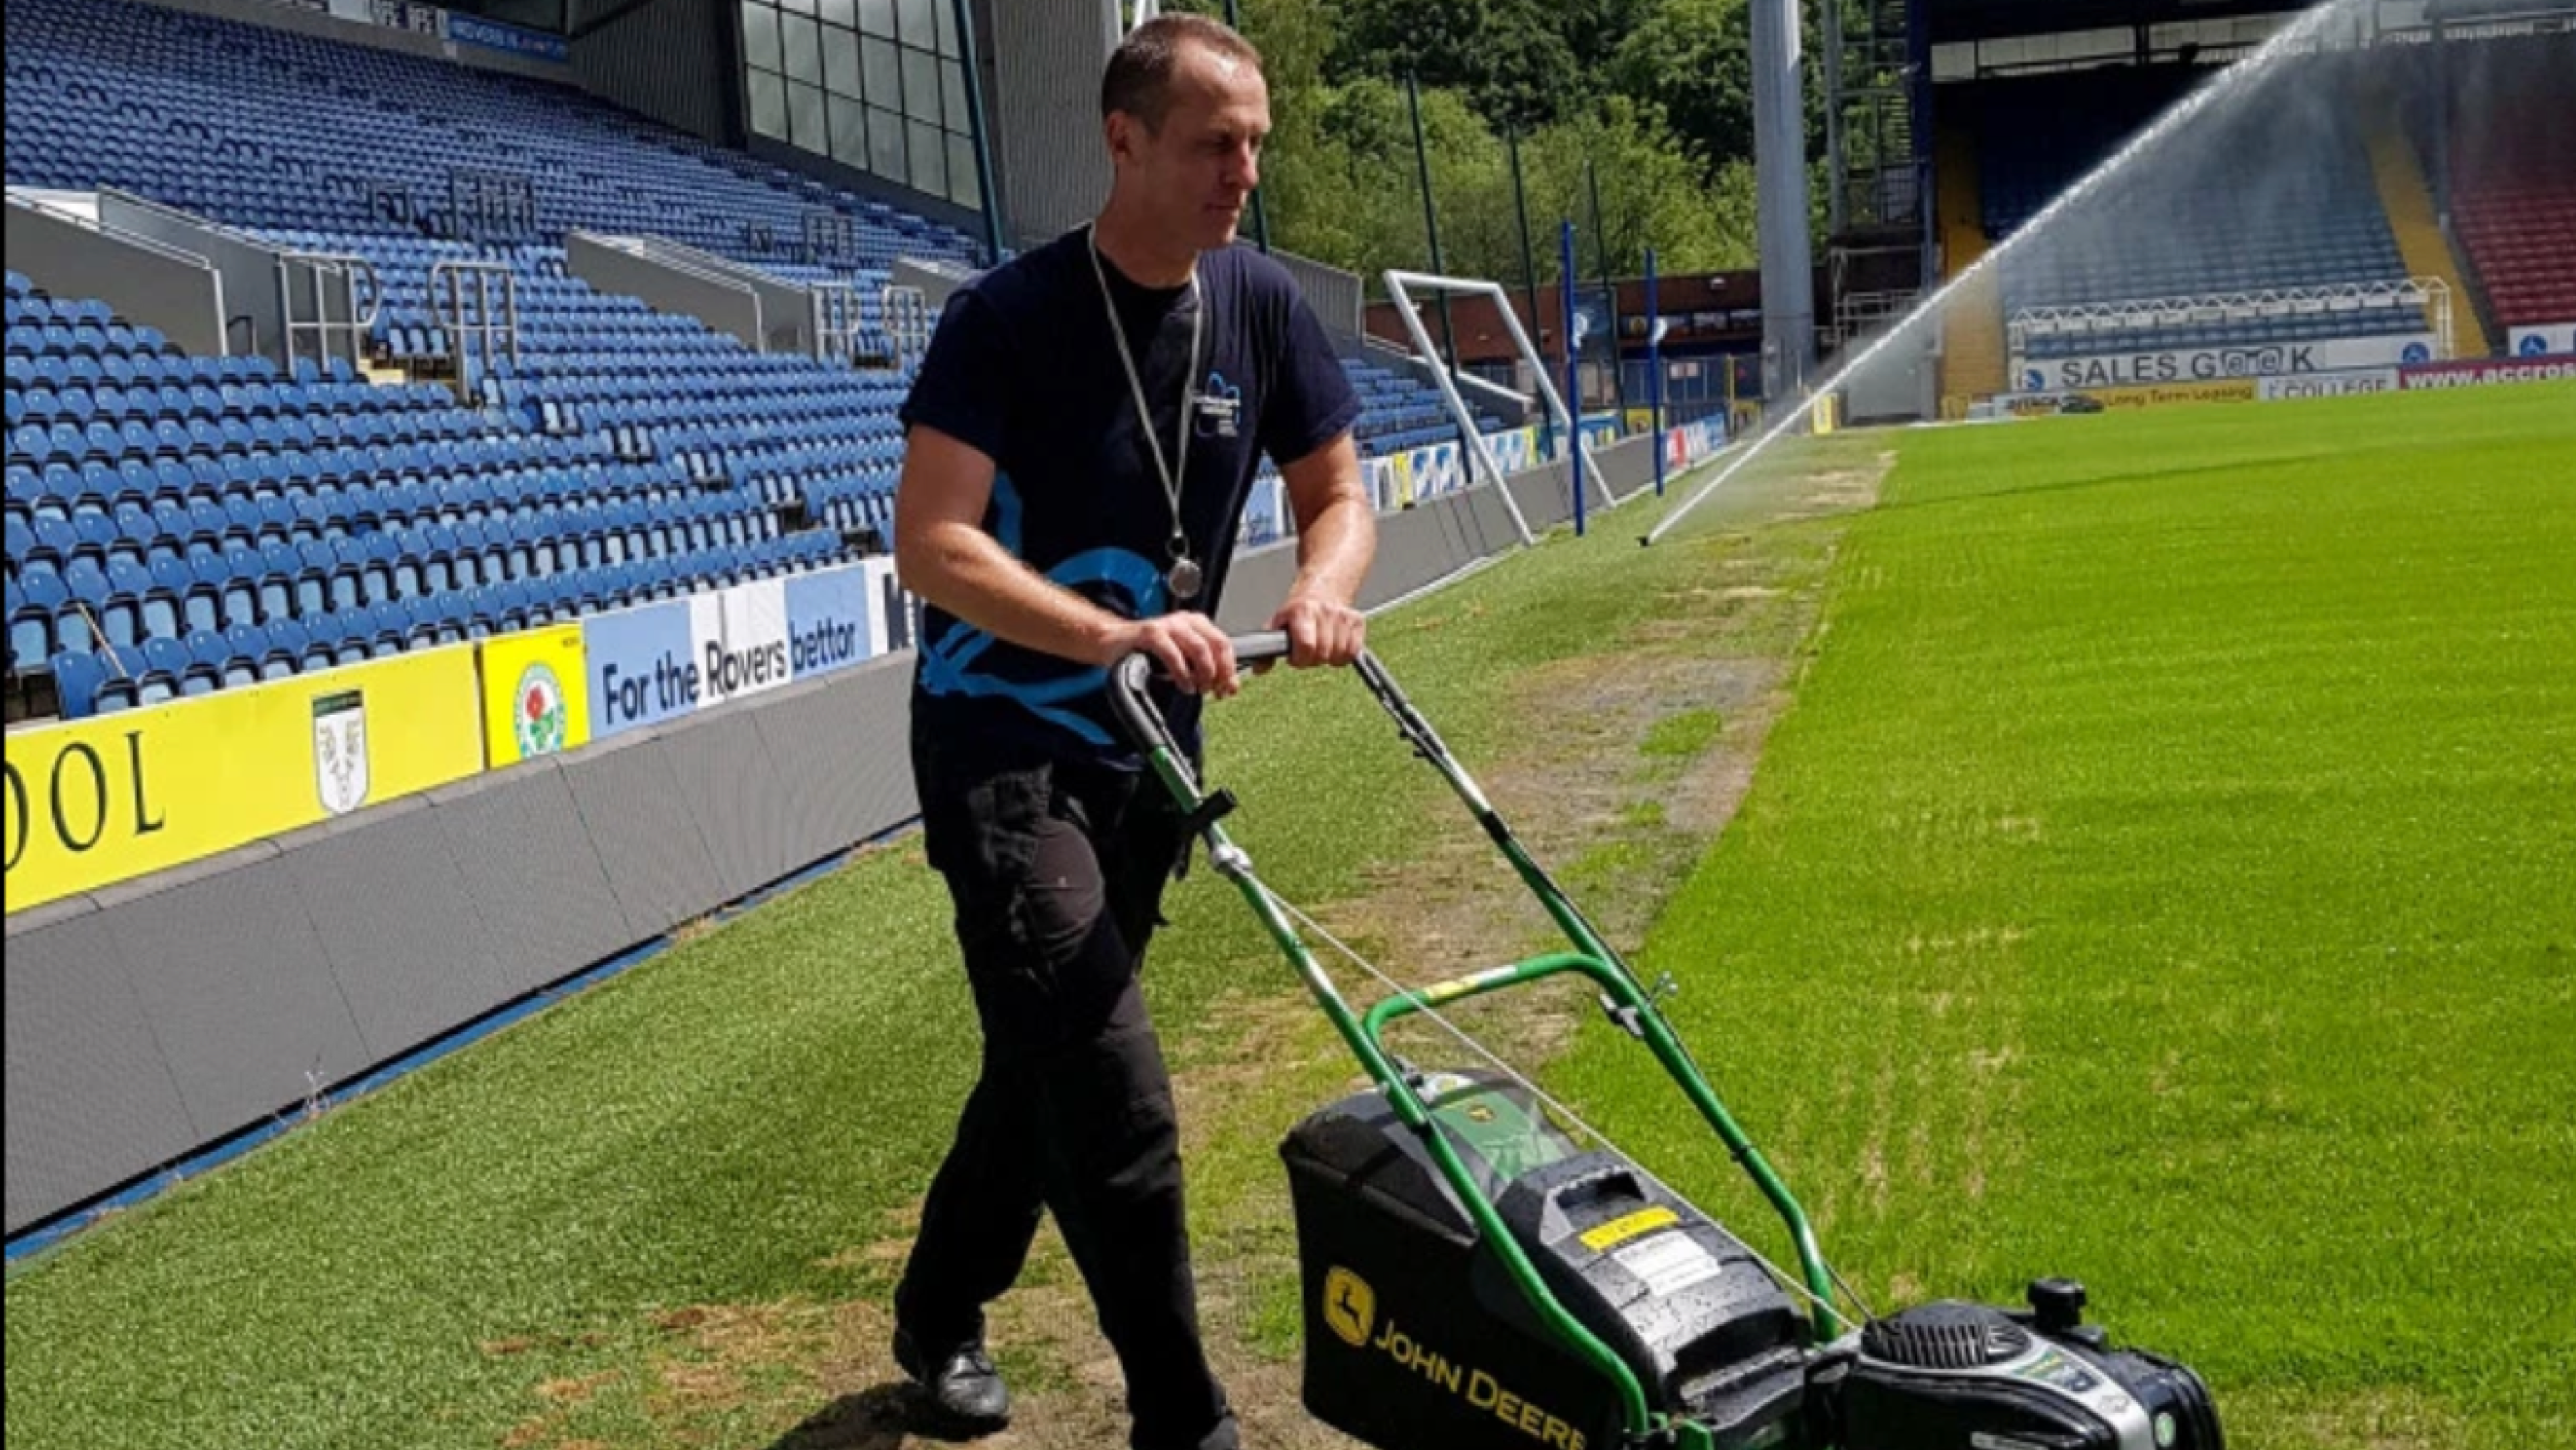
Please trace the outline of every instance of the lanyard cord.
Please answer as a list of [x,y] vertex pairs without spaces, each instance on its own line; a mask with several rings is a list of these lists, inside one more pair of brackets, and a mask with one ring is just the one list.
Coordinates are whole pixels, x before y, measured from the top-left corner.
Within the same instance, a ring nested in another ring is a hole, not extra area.
[[1155,430],[1139,373],[1101,261],[1094,225],[1086,229],[1087,249],[1117,345],[1118,356],[1130,386],[1132,399],[1171,513],[1173,530],[1171,548],[1176,566],[1189,558],[1188,542],[1183,522],[1181,499],[1185,485],[1191,424],[1190,412],[1200,355],[1205,312],[1195,262],[1188,285],[1192,295],[1192,327],[1189,366],[1184,376],[1177,432],[1178,476],[1167,464]]

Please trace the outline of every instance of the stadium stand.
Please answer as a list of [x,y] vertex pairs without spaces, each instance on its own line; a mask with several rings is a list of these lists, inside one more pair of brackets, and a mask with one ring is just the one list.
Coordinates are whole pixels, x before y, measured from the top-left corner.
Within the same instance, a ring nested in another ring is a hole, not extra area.
[[[2193,164],[2137,167],[2053,224],[2062,229],[2045,246],[2011,256],[2003,266],[2002,293],[2006,317],[2031,309],[2400,282],[2408,273],[2380,202],[2367,145],[2350,107],[2331,101],[2346,88],[2349,57],[2325,56],[2305,61],[2312,74],[2292,81],[2320,102],[2221,117],[2219,133],[2192,142]],[[2190,84],[2195,74],[2183,67],[2113,68],[1984,83],[1976,100],[1983,214],[1990,236],[1999,241],[2109,155]],[[2028,351],[2034,358],[2145,349],[2271,344],[2420,331],[2426,324],[2419,308],[2393,305],[2035,337]]]
[[2576,267],[2569,264],[2569,243],[2576,238],[2576,123],[2567,114],[2569,77],[2576,74],[2576,35],[2545,39],[2473,42],[2457,68],[2482,79],[2487,93],[2453,103],[2476,111],[2457,120],[2449,130],[2454,230],[2486,292],[2496,320],[2506,328],[2576,321]]
[[[671,132],[558,86],[135,4],[29,0],[7,14],[7,178],[12,187],[120,187],[276,245],[366,258],[382,290],[371,342],[375,361],[461,381],[469,410],[443,385],[377,387],[345,370],[283,378],[261,360],[186,358],[92,302],[56,302],[13,273],[8,307],[10,670],[53,671],[67,716],[508,628],[845,557],[847,537],[890,530],[903,377],[754,352],[694,322],[595,291],[567,275],[563,239],[572,230],[661,236],[804,283],[849,282],[861,307],[861,354],[885,354],[878,300],[897,257],[974,266],[976,244],[953,229]],[[518,283],[517,359],[468,356],[431,310],[430,269],[443,261],[505,264]],[[1435,390],[1370,364],[1352,364],[1368,410],[1358,431],[1372,455],[1427,445],[1452,435]],[[817,213],[847,219],[818,245],[809,230]]]
[[[456,641],[848,560],[853,550],[838,533],[788,529],[748,462],[768,455],[712,444],[659,457],[614,401],[601,404],[601,426],[549,435],[532,426],[545,405],[468,411],[440,384],[381,386],[307,363],[285,378],[265,358],[187,358],[149,329],[127,327],[101,303],[52,299],[15,272],[9,275],[7,549],[10,670],[50,667],[67,718]],[[794,403],[760,391],[768,359],[709,351],[685,357],[695,376],[723,378],[745,416]],[[854,460],[795,438],[777,413],[777,447],[803,446],[808,468]],[[580,411],[594,395],[576,388],[546,402]],[[516,378],[486,380],[506,395]]]
[[[1345,357],[1342,364],[1367,410],[1354,432],[1363,456],[1383,456],[1455,439],[1459,433],[1437,388],[1373,363]],[[1482,409],[1470,409],[1481,432],[1492,432],[1503,425]]]

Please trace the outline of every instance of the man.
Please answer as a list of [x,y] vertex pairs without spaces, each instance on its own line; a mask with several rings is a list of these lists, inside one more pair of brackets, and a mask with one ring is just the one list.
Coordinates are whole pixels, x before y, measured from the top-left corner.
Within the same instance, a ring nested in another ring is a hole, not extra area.
[[973,1433],[1007,1424],[1008,1397],[983,1348],[983,1308],[1017,1278],[1043,1209],[1053,1210],[1125,1373],[1135,1450],[1230,1450],[1237,1429],[1199,1342],[1170,1081],[1136,981],[1163,885],[1188,852],[1178,815],[1117,728],[1103,693],[1107,667],[1138,650],[1158,659],[1172,682],[1158,697],[1180,740],[1195,752],[1201,699],[1238,688],[1229,641],[1211,620],[1260,453],[1277,460],[1299,525],[1299,574],[1271,626],[1288,632],[1296,667],[1345,664],[1361,651],[1365,623],[1352,605],[1374,549],[1374,526],[1348,429],[1360,407],[1321,328],[1282,269],[1232,242],[1270,123],[1259,55],[1230,29],[1198,17],[1167,16],[1137,28],[1108,63],[1101,98],[1114,187],[1096,222],[976,279],[950,301],[903,414],[909,443],[895,514],[901,579],[929,603],[914,685],[912,751],[930,861],[946,878],[984,1040],[982,1071],[933,1186],[895,1304],[897,1358],[948,1428]]

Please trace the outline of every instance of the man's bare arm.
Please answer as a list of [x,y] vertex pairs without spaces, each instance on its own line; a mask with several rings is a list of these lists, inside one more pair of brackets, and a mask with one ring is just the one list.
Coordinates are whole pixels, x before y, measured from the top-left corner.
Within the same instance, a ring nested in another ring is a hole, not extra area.
[[1366,620],[1354,606],[1374,555],[1376,532],[1374,514],[1362,480],[1356,446],[1348,432],[1304,457],[1282,466],[1281,473],[1298,526],[1299,571],[1286,602],[1270,625],[1291,635],[1291,664],[1301,667],[1348,664],[1365,646]]
[[1144,621],[1129,621],[1053,583],[1012,555],[981,527],[996,477],[996,464],[986,454],[932,427],[917,425],[909,431],[896,502],[895,551],[902,586],[950,613],[1012,644],[1081,663],[1102,667],[1140,649],[1153,654],[1182,687],[1229,696],[1236,688],[1233,658],[1224,633],[1202,614],[1180,613]]

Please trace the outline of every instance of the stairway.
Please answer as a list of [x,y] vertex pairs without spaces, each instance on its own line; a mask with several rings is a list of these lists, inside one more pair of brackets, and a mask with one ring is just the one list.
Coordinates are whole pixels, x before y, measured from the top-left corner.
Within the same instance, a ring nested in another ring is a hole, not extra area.
[[[2493,350],[2462,267],[2436,217],[2428,184],[2414,151],[2388,107],[2374,106],[2370,140],[2371,158],[2381,200],[2409,275],[2416,278],[2438,278],[2449,288],[2455,357],[2488,358]],[[2436,320],[2428,307],[2427,330],[2436,330]]]
[[[1955,410],[1964,414],[1964,399],[2006,392],[2008,359],[1998,273],[1991,268],[1952,297],[1943,315],[1941,392],[1945,417]],[[1947,278],[1955,278],[1982,258],[1991,247],[1981,220],[1981,202],[1972,130],[1953,115],[1939,125],[1935,154],[1938,218]]]

